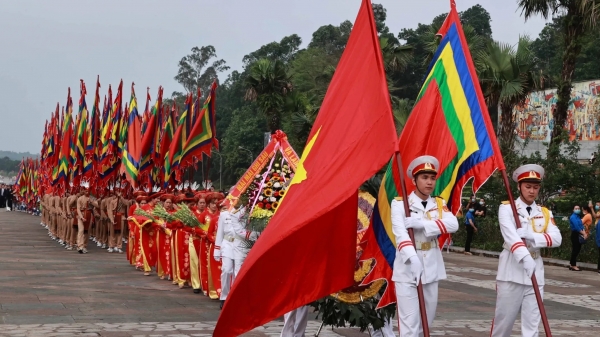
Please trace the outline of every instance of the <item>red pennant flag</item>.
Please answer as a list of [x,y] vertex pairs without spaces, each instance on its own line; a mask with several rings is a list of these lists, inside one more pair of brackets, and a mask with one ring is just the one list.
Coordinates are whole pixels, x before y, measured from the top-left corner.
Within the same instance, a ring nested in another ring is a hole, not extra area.
[[215,337],[238,336],[256,327],[271,321],[289,311],[352,285],[356,258],[356,222],[359,186],[388,162],[396,148],[396,137],[385,73],[370,0],[363,1],[347,45],[328,90],[289,189],[268,226],[250,252],[234,282],[214,332]]

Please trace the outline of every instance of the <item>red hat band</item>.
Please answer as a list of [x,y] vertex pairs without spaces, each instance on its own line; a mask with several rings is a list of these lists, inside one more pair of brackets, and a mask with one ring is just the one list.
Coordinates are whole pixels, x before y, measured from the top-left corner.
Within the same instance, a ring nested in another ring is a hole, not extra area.
[[426,162],[417,166],[413,169],[413,176],[415,176],[419,173],[424,172],[430,172],[437,173],[437,170],[433,164],[431,163]]
[[517,179],[519,182],[526,179],[531,180],[537,180],[541,181],[541,175],[537,172],[532,170],[530,171],[525,172],[518,176],[518,179]]

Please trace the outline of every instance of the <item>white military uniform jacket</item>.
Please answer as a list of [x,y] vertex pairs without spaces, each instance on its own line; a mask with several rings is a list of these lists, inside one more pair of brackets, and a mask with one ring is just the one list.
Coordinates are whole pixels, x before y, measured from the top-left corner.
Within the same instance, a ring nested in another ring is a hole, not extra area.
[[245,229],[245,225],[240,220],[240,218],[243,213],[243,210],[233,210],[220,212],[216,240],[216,246],[220,246],[221,257],[233,259],[243,259],[247,255],[248,251],[242,244],[242,239],[248,239],[251,233],[251,232]]
[[404,223],[405,217],[404,205],[402,200],[393,200],[391,204],[392,231],[395,237],[397,250],[394,264],[392,280],[396,282],[415,283],[410,271],[409,258],[417,255],[423,264],[424,270],[421,280],[423,284],[433,283],[446,278],[445,268],[441,252],[437,242],[437,235],[456,232],[459,226],[457,219],[446,207],[446,203],[442,202],[442,217],[440,218],[440,212],[436,199],[431,197],[427,198],[427,204],[424,208],[421,200],[414,192],[409,195],[410,216],[422,219],[425,229],[414,229],[415,248],[411,241]]
[[547,215],[545,216],[541,206],[536,205],[535,202],[531,205],[531,215],[527,210],[528,205],[523,202],[520,198],[516,198],[515,203],[522,227],[533,233],[535,240],[524,243],[517,233],[515,220],[511,209],[511,205],[507,203],[500,204],[498,217],[501,231],[505,242],[503,246],[504,250],[500,253],[498,272],[496,279],[500,281],[509,281],[524,285],[532,285],[531,280],[526,274],[522,264],[522,259],[527,255],[531,255],[534,259],[536,263],[535,274],[539,285],[544,285],[544,268],[543,261],[540,255],[540,249],[548,247],[559,247],[562,241],[562,237],[559,229],[555,224],[551,211],[547,210]]

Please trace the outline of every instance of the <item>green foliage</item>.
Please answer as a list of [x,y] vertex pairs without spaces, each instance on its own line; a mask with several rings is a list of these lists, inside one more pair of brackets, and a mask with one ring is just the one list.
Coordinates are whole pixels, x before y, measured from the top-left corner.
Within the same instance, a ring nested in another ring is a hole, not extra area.
[[[254,159],[263,149],[263,133],[266,131],[265,126],[266,122],[264,116],[260,113],[255,105],[249,105],[233,111],[231,122],[227,129],[227,133],[222,140],[223,170],[223,179],[225,185],[234,185],[241,176],[251,164]],[[248,152],[239,148],[241,146],[252,152],[252,159]]]
[[339,327],[358,327],[363,333],[371,324],[375,330],[382,328],[385,320],[394,317],[396,310],[396,305],[391,305],[380,310],[375,310],[378,300],[375,298],[370,298],[358,304],[349,304],[341,302],[330,296],[329,296],[311,303],[311,305],[317,313],[317,320],[320,316],[326,326]]
[[490,14],[481,5],[477,4],[476,5],[459,14],[462,24],[472,26],[476,34],[489,40],[492,40],[491,18]]
[[207,93],[213,80],[217,78],[218,73],[230,69],[226,65],[226,61],[222,59],[216,60],[210,63],[213,58],[217,58],[216,51],[214,47],[210,45],[199,48],[194,46],[191,50],[191,54],[183,57],[179,62],[179,67],[178,74],[173,78],[185,88],[188,93],[195,93],[198,88],[202,89],[203,93]]
[[499,138],[501,149],[512,149],[515,138],[516,121],[513,112],[515,106],[522,103],[532,91],[540,88],[540,82],[535,68],[536,60],[530,48],[531,42],[527,36],[521,36],[516,50],[508,44],[495,41],[488,43],[487,49],[480,51],[478,57],[480,73],[479,75],[481,86],[489,106],[496,106],[500,104],[502,115],[502,122],[500,127]]
[[298,50],[302,42],[301,38],[297,34],[293,34],[285,37],[279,42],[272,42],[263,46],[256,51],[244,56],[243,61],[246,66],[250,65],[259,60],[265,58],[273,61],[278,60],[287,63],[292,60],[292,59]]
[[35,159],[39,157],[39,154],[34,154],[27,152],[22,152],[4,151],[0,150],[0,158],[8,157],[8,158],[12,160],[16,160],[20,162],[23,158],[30,158]]
[[245,80],[247,88],[245,99],[249,101],[256,101],[258,107],[267,119],[267,127],[272,134],[277,130],[281,129],[282,123],[282,116],[284,112],[285,96],[291,92],[293,87],[291,82],[291,78],[288,74],[287,67],[282,61],[278,60],[272,61],[268,59],[261,59],[253,63],[249,68],[249,73]]
[[327,25],[319,27],[312,35],[312,39],[308,46],[308,49],[315,48],[322,49],[326,54],[330,55],[341,56],[349,37],[353,25],[351,22],[346,20],[339,25],[340,26]]
[[11,160],[8,156],[4,156],[6,157],[0,158],[0,172],[4,172],[7,175],[11,175],[9,176],[15,175],[19,172],[21,160]]

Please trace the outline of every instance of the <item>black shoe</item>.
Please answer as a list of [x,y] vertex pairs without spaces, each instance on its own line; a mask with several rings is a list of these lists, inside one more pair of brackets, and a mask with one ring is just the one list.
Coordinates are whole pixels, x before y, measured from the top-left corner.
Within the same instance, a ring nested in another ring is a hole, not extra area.
[[193,289],[193,293],[198,294],[200,293],[200,289]]
[[77,251],[81,254],[83,254],[83,250],[81,249],[80,249]]
[[221,300],[220,303],[220,309],[222,309],[224,305],[225,300]]

